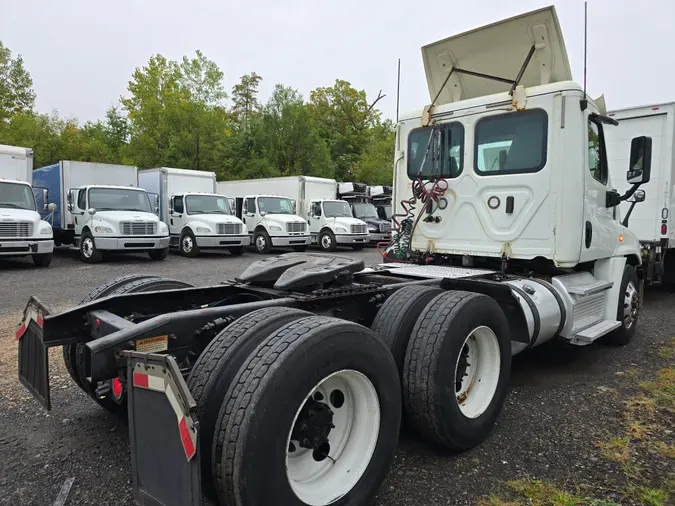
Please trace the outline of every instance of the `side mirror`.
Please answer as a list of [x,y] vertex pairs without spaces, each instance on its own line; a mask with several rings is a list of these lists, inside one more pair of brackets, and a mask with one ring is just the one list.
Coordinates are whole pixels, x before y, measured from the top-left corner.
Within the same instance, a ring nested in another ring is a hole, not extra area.
[[631,201],[637,203],[644,202],[646,197],[646,194],[644,190],[637,190],[634,194]]
[[72,213],[74,208],[73,203],[73,195],[72,190],[69,190],[67,194],[67,207],[68,211]]
[[88,214],[92,216],[96,214],[96,209],[92,208],[91,208],[89,209],[88,210]]
[[44,212],[48,210],[48,190],[46,189],[42,189],[42,200],[44,208]]
[[649,182],[651,170],[652,146],[652,138],[643,136],[634,138],[631,143],[630,160],[629,169],[627,173],[627,182],[630,184],[643,184]]
[[169,201],[169,214],[172,215],[174,214],[174,199],[172,196]]

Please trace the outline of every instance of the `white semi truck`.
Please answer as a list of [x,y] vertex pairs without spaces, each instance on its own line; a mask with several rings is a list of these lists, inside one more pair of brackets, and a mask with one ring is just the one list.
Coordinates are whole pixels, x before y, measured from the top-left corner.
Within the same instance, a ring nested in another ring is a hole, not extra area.
[[646,282],[651,283],[659,282],[671,285],[675,283],[675,103],[671,102],[610,111],[608,115],[619,122],[618,126],[608,130],[605,134],[610,172],[614,186],[620,192],[626,191],[629,186],[620,175],[627,162],[630,154],[630,142],[633,137],[646,134],[652,138],[651,180],[643,186],[645,201],[628,214],[632,206],[625,202],[620,205],[620,215],[622,219],[629,217],[628,227],[638,238],[641,243]]
[[52,261],[54,244],[52,228],[48,222],[41,219],[40,211],[46,212],[49,210],[48,199],[47,189],[38,189],[39,197],[37,201],[32,187],[33,155],[32,149],[5,145],[0,145],[0,257],[31,256],[37,267],[48,267]]
[[167,225],[161,221],[155,213],[156,209],[145,190],[138,188],[138,169],[132,166],[70,161],[61,161],[55,164],[37,169],[33,172],[34,181],[40,186],[48,189],[50,198],[56,206],[53,216],[54,239],[56,246],[69,245],[79,249],[81,260],[88,263],[99,263],[106,252],[147,252],[152,260],[162,260],[167,257],[169,246],[169,233]]
[[240,219],[233,215],[227,196],[218,194],[216,188],[216,174],[211,172],[163,167],[139,171],[139,186],[148,192],[159,196],[159,218],[168,225],[171,239],[170,246],[177,248],[184,256],[197,257],[202,249],[228,249],[232,255],[240,256],[251,241],[247,228]]
[[[395,216],[401,214],[387,263],[365,267],[362,260],[334,255],[290,253],[252,263],[236,280],[199,287],[167,279],[128,275],[94,289],[82,304],[55,315],[36,298],[30,298],[17,334],[19,378],[46,408],[50,408],[48,347],[61,346],[73,381],[105,409],[122,413],[128,402],[135,498],[160,497],[163,505],[200,505],[202,488],[222,505],[364,505],[371,502],[394,460],[402,413],[410,427],[431,442],[457,452],[472,448],[488,438],[508,394],[512,355],[555,339],[577,347],[599,342],[624,346],[637,336],[643,271],[638,237],[614,218],[614,209],[650,180],[650,137],[634,136],[624,168],[630,189],[621,195],[612,188],[603,132],[616,126],[573,80],[555,8],[549,7],[428,45],[422,51],[432,104],[403,118],[397,125],[394,182]],[[145,353],[160,350],[168,356]]]
[[295,251],[304,251],[312,241],[307,221],[297,214],[297,201],[285,194],[284,189],[276,186],[275,182],[277,178],[217,182],[218,193],[236,199],[235,215],[246,225],[256,252],[263,254],[270,253],[273,247],[291,247]]

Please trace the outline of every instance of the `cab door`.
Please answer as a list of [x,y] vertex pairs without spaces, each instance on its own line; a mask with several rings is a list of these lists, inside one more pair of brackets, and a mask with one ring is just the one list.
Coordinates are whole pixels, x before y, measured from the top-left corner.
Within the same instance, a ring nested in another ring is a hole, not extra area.
[[322,209],[321,202],[313,201],[309,201],[309,211],[308,213],[309,217],[308,222],[310,230],[311,235],[315,236],[319,233],[322,227],[324,219],[322,215]]
[[584,190],[584,210],[582,228],[582,237],[580,255],[580,262],[592,261],[601,258],[611,257],[616,248],[619,239],[617,223],[615,219],[615,208],[608,208],[606,204],[607,192],[612,189],[609,184],[609,173],[603,125],[592,112],[586,114],[586,128],[583,132],[583,145],[587,146],[587,155],[585,163]]
[[185,210],[184,195],[172,195],[170,201],[170,212],[169,227],[170,235],[178,237],[181,233],[185,222],[184,215]]

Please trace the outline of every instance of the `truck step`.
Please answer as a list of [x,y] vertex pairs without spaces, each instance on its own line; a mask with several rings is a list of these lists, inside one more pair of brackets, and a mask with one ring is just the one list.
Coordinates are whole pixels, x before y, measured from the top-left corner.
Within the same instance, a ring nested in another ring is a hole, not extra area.
[[576,334],[576,338],[582,341],[588,342],[592,342],[616,329],[621,326],[621,321],[603,320],[596,324],[581,331]]
[[596,280],[589,284],[571,285],[567,287],[568,293],[581,296],[587,296],[596,294],[601,292],[607,290],[613,286],[613,282],[609,281],[601,280]]

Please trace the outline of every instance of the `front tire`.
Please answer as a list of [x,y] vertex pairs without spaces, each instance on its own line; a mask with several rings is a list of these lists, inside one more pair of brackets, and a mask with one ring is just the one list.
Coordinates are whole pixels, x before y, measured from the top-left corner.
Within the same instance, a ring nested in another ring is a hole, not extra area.
[[156,261],[161,261],[167,258],[169,252],[169,248],[163,248],[165,249],[152,250],[148,252],[148,254],[151,260]]
[[639,297],[639,293],[640,281],[634,267],[630,265],[626,265],[624,269],[619,296],[617,311],[617,320],[621,322],[621,326],[606,336],[601,339],[603,343],[613,345],[622,346],[628,344],[635,334],[638,321],[638,315],[640,302]]
[[179,242],[179,249],[182,255],[184,256],[193,258],[199,255],[199,248],[195,237],[192,231],[188,229],[189,230],[184,230],[180,237]]
[[44,254],[40,254],[32,255],[32,259],[35,266],[40,267],[47,267],[51,264],[53,257],[53,253],[48,253]]
[[80,238],[80,256],[81,260],[87,263],[100,263],[103,258],[103,253],[96,247],[94,238],[89,231],[85,231]]
[[260,229],[255,232],[254,237],[254,247],[257,253],[262,254],[267,254],[271,252],[272,248],[271,238],[265,229]]
[[[218,430],[214,444],[214,467],[220,504],[278,504],[286,506],[329,505],[341,506],[369,504],[387,474],[397,447],[401,413],[400,390],[395,364],[387,349],[371,331],[357,324],[327,317],[312,316],[289,323],[270,335],[257,347],[238,371],[219,416]],[[259,486],[260,476],[265,476],[265,486]]]
[[332,252],[336,250],[337,246],[336,240],[334,235],[332,231],[328,230],[325,230],[321,232],[319,239],[319,245],[322,250],[328,252]]
[[500,413],[506,396],[511,367],[511,342],[508,322],[499,304],[491,297],[470,292],[450,291],[437,296],[429,302],[416,322],[407,348],[403,377],[403,396],[406,415],[412,426],[429,439],[455,451],[464,451],[478,444],[487,438]]
[[244,252],[246,247],[240,246],[236,247],[232,247],[228,248],[231,255],[234,256],[241,256]]

